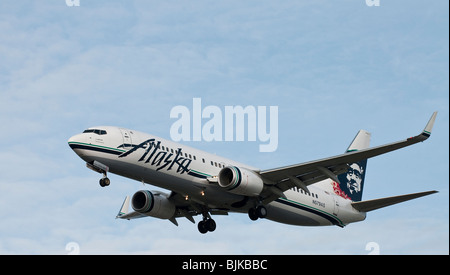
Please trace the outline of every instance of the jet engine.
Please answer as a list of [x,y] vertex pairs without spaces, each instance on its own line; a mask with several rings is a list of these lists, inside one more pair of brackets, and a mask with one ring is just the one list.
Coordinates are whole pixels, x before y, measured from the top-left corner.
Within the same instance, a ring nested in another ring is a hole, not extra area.
[[260,176],[250,170],[233,166],[229,166],[224,168],[219,172],[218,179],[218,185],[230,192],[236,194],[248,196],[258,196],[262,192],[264,185],[263,181]]
[[134,210],[142,214],[162,219],[168,219],[172,218],[175,213],[176,207],[164,194],[160,193],[153,193],[147,190],[140,190],[134,194],[131,201],[131,205]]

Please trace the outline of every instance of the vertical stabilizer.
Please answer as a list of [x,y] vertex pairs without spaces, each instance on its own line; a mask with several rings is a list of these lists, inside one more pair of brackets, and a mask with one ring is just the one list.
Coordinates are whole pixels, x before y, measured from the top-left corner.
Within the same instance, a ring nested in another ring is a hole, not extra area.
[[[367,166],[367,159],[349,164],[349,168],[347,172],[339,175],[338,178],[340,183],[338,188],[335,182],[335,193],[347,199],[351,199],[353,201],[361,201],[363,192],[364,182],[365,175]],[[359,150],[366,149],[370,146],[370,142],[371,134],[364,130],[360,130],[351,143],[346,152],[346,153],[350,153]]]

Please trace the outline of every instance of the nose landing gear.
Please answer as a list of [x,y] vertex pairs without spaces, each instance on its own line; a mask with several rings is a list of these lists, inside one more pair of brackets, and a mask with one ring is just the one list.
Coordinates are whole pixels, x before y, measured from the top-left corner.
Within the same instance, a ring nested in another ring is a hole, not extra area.
[[106,178],[106,173],[105,173],[103,178],[99,180],[99,183],[101,187],[105,187],[110,185],[110,180],[107,176]]
[[102,180],[101,178],[99,182],[99,183],[101,187],[105,187],[110,185],[110,180],[107,176],[107,172],[109,171],[109,167],[97,161],[92,161],[94,162],[86,163],[87,168],[88,168],[96,172],[103,174]]

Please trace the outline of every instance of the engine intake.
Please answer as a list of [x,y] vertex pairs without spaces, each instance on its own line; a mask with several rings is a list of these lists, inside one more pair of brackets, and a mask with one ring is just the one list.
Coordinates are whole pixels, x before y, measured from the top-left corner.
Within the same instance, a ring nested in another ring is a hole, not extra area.
[[232,193],[248,196],[256,196],[260,195],[263,189],[264,185],[263,181],[260,176],[253,172],[245,168],[241,168],[234,166],[229,166],[224,168],[219,172],[218,179],[218,184],[223,188]]
[[132,198],[131,203],[132,208],[137,212],[150,216],[162,219],[168,219],[172,218],[175,213],[176,207],[167,197],[160,193],[153,193],[147,190],[142,190],[135,193]]

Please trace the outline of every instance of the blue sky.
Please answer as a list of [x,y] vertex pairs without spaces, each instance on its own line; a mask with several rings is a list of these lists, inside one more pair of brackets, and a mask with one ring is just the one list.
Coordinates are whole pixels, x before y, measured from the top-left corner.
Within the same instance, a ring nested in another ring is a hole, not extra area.
[[[381,0],[379,7],[368,7],[364,1],[94,1],[80,0],[80,7],[67,7],[65,0],[25,1],[1,1],[0,6],[0,122],[2,126],[0,161],[0,254],[67,254],[66,244],[76,242],[82,254],[367,254],[366,245],[370,242],[378,242],[381,254],[449,254],[449,138],[449,2],[443,0],[429,1]],[[193,97],[200,97],[204,106],[279,106],[279,145],[274,153],[259,153],[259,142],[187,142],[188,145],[265,169],[303,162],[342,153],[360,128],[372,132],[372,145],[381,145],[420,133],[434,110],[439,112],[431,138],[424,143],[369,160],[363,199],[369,199],[437,189],[438,194],[369,213],[366,221],[350,225],[343,229],[335,227],[314,228],[289,226],[264,220],[252,223],[245,214],[215,218],[219,228],[212,234],[201,235],[188,220],[180,220],[179,228],[166,221],[151,218],[132,221],[114,220],[125,196],[144,188],[141,183],[111,174],[112,185],[106,189],[98,186],[99,175],[89,170],[67,145],[68,138],[90,126],[101,125],[116,125],[170,138],[170,109],[177,105],[192,106]]]

